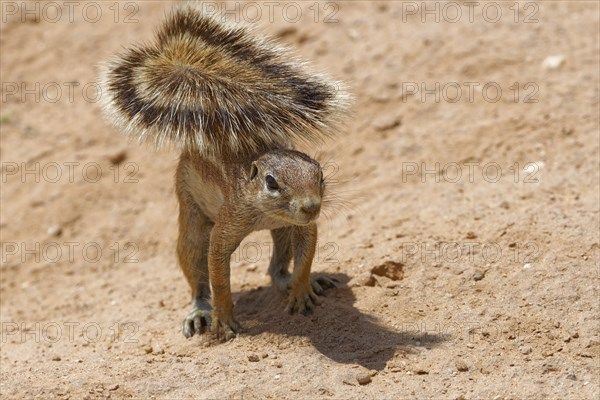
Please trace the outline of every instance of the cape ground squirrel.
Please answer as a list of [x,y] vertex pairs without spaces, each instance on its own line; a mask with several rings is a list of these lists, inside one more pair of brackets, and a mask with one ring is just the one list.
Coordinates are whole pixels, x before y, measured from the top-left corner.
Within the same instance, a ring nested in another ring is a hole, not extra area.
[[[140,141],[150,140],[158,146],[169,140],[182,148],[176,175],[176,190],[180,207],[177,253],[180,266],[192,289],[192,309],[183,322],[183,332],[186,338],[210,329],[220,337],[231,338],[242,330],[234,318],[230,284],[230,256],[251,231],[270,229],[275,244],[269,270],[273,284],[281,291],[289,292],[287,311],[304,313],[312,311],[318,294],[334,284],[331,279],[309,277],[317,240],[316,220],[319,215],[326,188],[321,167],[317,161],[292,148],[294,140],[314,142],[335,131],[347,108],[347,97],[339,83],[308,71],[303,62],[292,58],[285,49],[269,39],[253,35],[249,27],[224,23],[219,18],[203,15],[196,7],[187,5],[173,10],[157,33],[154,44],[130,47],[103,66],[101,80],[104,91],[103,107],[110,120],[118,127]],[[288,264],[294,259],[293,274],[288,273]]]

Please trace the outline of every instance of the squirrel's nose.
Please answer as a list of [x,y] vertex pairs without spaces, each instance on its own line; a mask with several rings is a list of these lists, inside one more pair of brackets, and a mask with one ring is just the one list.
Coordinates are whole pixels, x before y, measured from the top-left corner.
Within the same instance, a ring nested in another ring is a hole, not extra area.
[[320,200],[308,200],[300,207],[300,211],[304,213],[312,216],[318,213],[320,210],[321,203]]

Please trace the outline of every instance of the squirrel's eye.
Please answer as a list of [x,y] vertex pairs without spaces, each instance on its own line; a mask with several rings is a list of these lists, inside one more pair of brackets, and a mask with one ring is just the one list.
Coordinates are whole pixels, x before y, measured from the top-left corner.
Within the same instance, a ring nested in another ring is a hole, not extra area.
[[267,175],[265,179],[266,181],[267,186],[269,190],[279,190],[279,186],[277,182],[273,176],[271,175]]

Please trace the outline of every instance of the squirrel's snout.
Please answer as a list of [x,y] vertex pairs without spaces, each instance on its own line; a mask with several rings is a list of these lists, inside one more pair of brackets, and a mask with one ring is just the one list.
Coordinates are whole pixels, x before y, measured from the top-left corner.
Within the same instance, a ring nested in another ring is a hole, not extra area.
[[300,211],[304,214],[312,218],[318,216],[320,209],[321,205],[321,201],[316,199],[310,199],[306,201],[300,206]]

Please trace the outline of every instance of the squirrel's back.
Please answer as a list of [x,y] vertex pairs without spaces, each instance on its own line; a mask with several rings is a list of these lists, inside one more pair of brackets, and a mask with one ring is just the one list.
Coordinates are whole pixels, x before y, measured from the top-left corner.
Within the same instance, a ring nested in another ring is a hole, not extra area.
[[128,48],[104,66],[102,71],[103,101],[104,109],[113,123],[130,135],[142,141],[149,140],[160,146],[167,140],[203,154],[224,158],[254,154],[259,149],[287,147],[296,139],[309,142],[318,141],[335,130],[347,106],[347,97],[340,84],[325,77],[306,70],[304,63],[290,56],[286,50],[269,39],[254,36],[248,27],[221,23],[214,17],[204,15],[195,7],[188,6],[173,10],[157,33],[154,44]]

